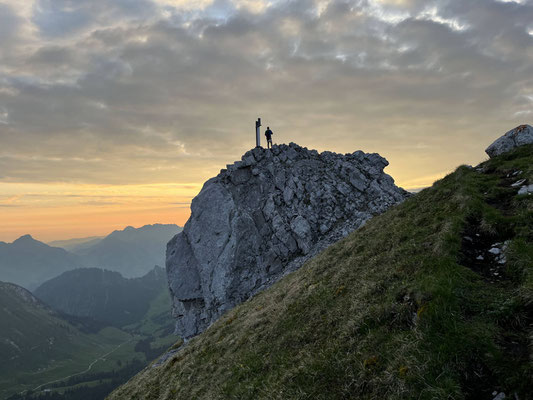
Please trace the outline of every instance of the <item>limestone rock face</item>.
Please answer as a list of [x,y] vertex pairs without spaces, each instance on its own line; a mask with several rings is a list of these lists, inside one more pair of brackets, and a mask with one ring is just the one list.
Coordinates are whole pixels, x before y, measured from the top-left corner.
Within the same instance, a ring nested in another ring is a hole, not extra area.
[[517,147],[533,143],[533,127],[529,125],[522,125],[508,132],[493,143],[486,149],[486,153],[492,158],[507,152]]
[[168,243],[166,263],[169,286],[173,301],[173,315],[177,318],[176,333],[186,339],[200,333],[225,312],[299,267],[308,259],[360,226],[373,216],[404,200],[409,194],[395,185],[393,179],[382,171],[389,163],[377,154],[366,154],[360,151],[344,155],[327,152],[320,153],[292,144],[275,146],[270,150],[256,148],[246,153],[240,161],[228,166],[216,177],[206,182],[198,196],[192,200],[190,217],[183,230]]

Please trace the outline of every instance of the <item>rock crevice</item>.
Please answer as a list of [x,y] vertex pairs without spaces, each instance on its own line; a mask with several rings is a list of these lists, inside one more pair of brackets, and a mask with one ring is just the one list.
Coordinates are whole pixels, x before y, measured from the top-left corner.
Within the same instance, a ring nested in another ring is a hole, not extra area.
[[292,144],[275,146],[270,150],[256,148],[246,153],[240,161],[227,166],[218,176],[207,181],[191,206],[191,216],[182,233],[177,235],[168,243],[166,267],[173,304],[173,314],[177,318],[176,333],[186,339],[201,332],[225,312],[299,267],[308,259],[360,226],[373,216],[404,200],[409,194],[395,185],[393,179],[383,171],[389,162],[377,154],[367,154],[360,151],[344,155],[328,152],[320,153]]

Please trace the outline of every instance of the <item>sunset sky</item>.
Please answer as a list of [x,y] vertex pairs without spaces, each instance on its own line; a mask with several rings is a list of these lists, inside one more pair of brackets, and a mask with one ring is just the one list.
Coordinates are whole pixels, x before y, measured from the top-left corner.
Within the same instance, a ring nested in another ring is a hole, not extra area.
[[0,241],[11,241],[26,233],[44,241],[105,234],[128,225],[139,226],[155,222],[185,224],[190,202],[204,182],[255,145],[254,122],[259,115],[273,130],[275,143],[293,142],[309,148],[347,153],[359,150],[379,153],[391,162],[386,171],[406,190],[427,186],[461,164],[475,164],[485,159],[484,149],[500,135],[520,124],[533,122],[533,0],[66,0],[0,0]]

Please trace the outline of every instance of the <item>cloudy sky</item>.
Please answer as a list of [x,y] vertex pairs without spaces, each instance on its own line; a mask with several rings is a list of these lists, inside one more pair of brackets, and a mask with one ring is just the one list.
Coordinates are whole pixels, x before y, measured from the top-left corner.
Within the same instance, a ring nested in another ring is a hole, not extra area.
[[273,128],[275,142],[296,142],[306,147],[348,153],[359,149],[384,155],[391,163],[387,170],[401,186],[410,189],[424,187],[461,164],[474,164],[485,159],[484,150],[496,137],[519,124],[533,122],[533,0],[67,0],[0,0],[0,240],[10,241],[27,232],[42,240],[101,234],[126,226],[167,221],[183,224],[188,216],[188,204],[206,180],[254,146],[254,120],[259,116]]

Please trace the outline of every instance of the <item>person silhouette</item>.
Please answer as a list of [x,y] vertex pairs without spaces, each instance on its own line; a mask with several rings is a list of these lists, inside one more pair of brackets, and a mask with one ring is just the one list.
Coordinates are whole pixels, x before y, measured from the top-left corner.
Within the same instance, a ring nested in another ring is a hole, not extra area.
[[267,141],[267,148],[269,148],[269,150],[272,146],[272,137],[273,133],[271,129],[268,126],[266,132],[265,130],[265,134]]

